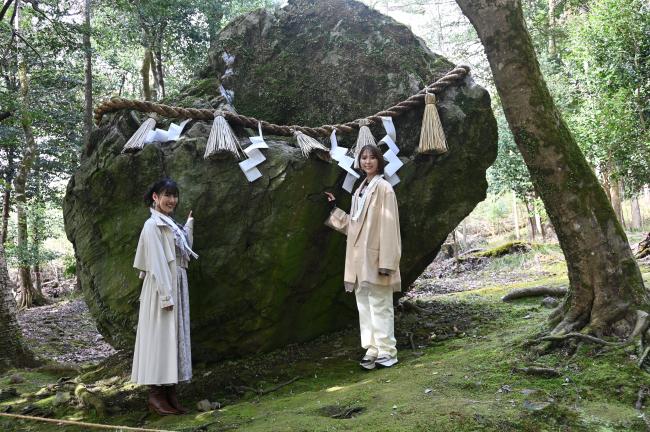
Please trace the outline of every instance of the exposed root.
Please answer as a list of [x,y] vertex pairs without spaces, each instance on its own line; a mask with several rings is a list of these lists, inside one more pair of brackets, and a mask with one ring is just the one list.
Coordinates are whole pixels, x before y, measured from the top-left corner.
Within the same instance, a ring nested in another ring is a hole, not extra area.
[[644,385],[641,385],[638,391],[636,403],[635,401],[635,409],[640,410],[642,409],[645,398],[648,394],[648,387]]
[[591,335],[576,332],[572,332],[561,335],[553,335],[547,336],[537,339],[537,341],[550,341],[554,342],[566,340],[572,338],[577,338],[587,342],[595,343],[600,345],[615,346],[620,346],[628,343],[626,342],[609,342]]
[[257,393],[261,396],[269,393],[274,392],[286,386],[291,384],[296,381],[300,379],[300,377],[298,376],[293,378],[288,381],[278,384],[272,387],[267,389],[261,390]]
[[640,242],[635,253],[635,258],[637,259],[641,259],[650,256],[650,233],[648,233],[645,239]]
[[408,301],[404,301],[399,304],[405,313],[414,313],[427,314],[430,312],[425,309],[419,306],[413,302]]
[[288,381],[281,383],[267,389],[256,389],[252,387],[243,385],[239,386],[233,386],[232,388],[237,392],[242,394],[248,392],[256,393],[259,397],[276,391],[300,379],[299,375],[298,377],[293,378]]
[[642,367],[646,358],[650,352],[650,346],[644,349],[642,354],[639,359],[638,363],[638,367]]
[[549,378],[561,376],[560,372],[555,369],[542,367],[530,366],[532,367],[528,367],[516,368],[513,370],[520,372],[530,375],[545,377]]
[[502,301],[507,302],[517,299],[531,297],[543,296],[562,297],[567,293],[567,287],[559,287],[537,286],[538,287],[533,287],[517,289],[510,291],[509,293],[502,297]]
[[650,314],[642,310],[636,310],[637,318],[634,329],[628,338],[628,342],[634,339],[643,333],[647,330],[650,323]]

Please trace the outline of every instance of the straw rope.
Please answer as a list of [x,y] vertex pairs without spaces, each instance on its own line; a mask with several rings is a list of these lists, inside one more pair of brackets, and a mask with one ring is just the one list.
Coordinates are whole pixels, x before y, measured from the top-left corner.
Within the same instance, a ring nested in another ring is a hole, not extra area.
[[0,413],[0,417],[5,417],[17,419],[55,423],[59,425],[63,424],[68,425],[72,425],[82,427],[87,427],[99,429],[109,429],[125,431],[150,432],[174,432],[169,430],[157,429],[150,429],[133,427],[109,425],[76,421],[56,419],[14,414]]
[[[123,109],[129,109],[144,112],[153,112],[169,118],[188,118],[213,121],[214,117],[214,109],[201,109],[177,107],[146,101],[118,98],[112,98],[101,103],[95,110],[95,121],[98,125],[105,114]],[[341,124],[327,125],[316,127],[311,127],[296,125],[278,125],[254,118],[227,111],[219,112],[231,123],[251,128],[256,128],[259,122],[264,131],[272,135],[285,136],[292,136],[294,131],[298,131],[313,137],[328,137],[333,130],[342,133],[353,133],[359,129],[359,121],[365,119],[358,119]],[[448,87],[458,83],[463,80],[470,70],[468,66],[462,65],[454,68],[439,79],[408,98],[389,108],[364,118],[371,124],[381,124],[381,116],[387,116],[394,118],[416,107],[423,105],[426,93],[439,93]]]

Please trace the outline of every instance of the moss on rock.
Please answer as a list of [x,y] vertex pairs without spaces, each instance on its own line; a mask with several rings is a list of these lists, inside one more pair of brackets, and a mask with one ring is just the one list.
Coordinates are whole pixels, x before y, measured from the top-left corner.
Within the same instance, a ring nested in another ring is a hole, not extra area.
[[[75,246],[78,274],[85,297],[104,337],[116,346],[131,350],[135,333],[140,283],[132,264],[139,233],[148,213],[141,198],[148,185],[165,174],[177,180],[182,191],[177,216],[182,220],[192,208],[195,216],[195,250],[201,257],[189,267],[193,353],[197,360],[212,360],[261,351],[312,338],[355,322],[354,300],[342,290],[345,238],[322,225],[329,212],[322,191],[339,191],[345,174],[338,166],[315,157],[305,159],[290,140],[268,137],[267,161],[260,166],[263,178],[249,184],[231,156],[204,161],[202,157],[210,127],[206,122],[191,122],[185,135],[175,143],[155,143],[134,154],[120,154],[122,146],[138,125],[133,113],[120,113],[106,116],[98,131],[93,134],[92,151],[69,182],[64,205],[66,233]],[[210,52],[208,66],[173,104],[189,101],[195,106],[210,105],[215,98],[216,78],[233,94],[237,112],[280,123],[314,125],[349,120],[373,113],[403,99],[453,66],[433,53],[405,27],[357,2],[342,1],[295,1],[274,14],[262,10],[239,18],[226,28]],[[399,172],[402,181],[397,187],[403,242],[403,288],[408,287],[434,257],[449,232],[486,196],[485,170],[496,159],[496,127],[488,94],[468,77],[460,87],[450,87],[440,95],[440,111],[450,151],[442,156],[415,155],[423,109],[414,109],[395,121],[404,166]],[[224,50],[236,58],[229,73],[223,59]],[[339,192],[342,208],[350,206],[347,193]],[[341,136],[342,145],[350,145],[356,137]],[[374,129],[375,137],[383,136],[383,129]]]

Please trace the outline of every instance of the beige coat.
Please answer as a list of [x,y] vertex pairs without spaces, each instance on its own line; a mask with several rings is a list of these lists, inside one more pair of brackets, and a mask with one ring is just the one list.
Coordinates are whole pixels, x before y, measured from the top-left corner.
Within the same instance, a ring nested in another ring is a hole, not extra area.
[[[189,310],[187,306],[187,282],[183,281],[185,262],[180,262],[177,256],[174,235],[171,229],[157,217],[157,212],[152,212],[152,216],[145,222],[139,241],[133,266],[139,270],[144,278],[140,299],[139,315],[132,370],[132,382],[149,385],[172,384],[191,378],[191,365],[185,364],[191,360],[188,356],[189,348]],[[192,237],[192,219],[184,226],[191,246]],[[170,311],[163,308],[171,305],[175,307]]]
[[[381,178],[371,190],[366,190],[367,197],[360,215],[356,221],[348,214],[339,208],[335,208],[326,222],[327,226],[347,235],[345,270],[344,280],[347,291],[361,285],[390,287],[395,291],[401,291],[401,278],[399,268],[399,263],[401,255],[401,242],[398,209],[396,197],[392,187],[387,181]],[[355,191],[352,200],[352,214],[360,201],[359,194],[361,187]],[[389,271],[390,275],[383,275],[379,274],[380,269]]]

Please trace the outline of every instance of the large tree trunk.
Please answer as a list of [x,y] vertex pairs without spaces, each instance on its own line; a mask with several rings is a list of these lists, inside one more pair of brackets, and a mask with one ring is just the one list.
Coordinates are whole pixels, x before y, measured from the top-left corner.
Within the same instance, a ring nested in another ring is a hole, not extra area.
[[[30,109],[29,88],[29,82],[24,52],[26,48],[19,45],[18,50],[19,56],[18,69],[20,84],[20,108],[21,124],[25,138],[25,144],[22,158],[14,184],[17,218],[17,243],[20,250],[26,255],[29,247],[27,224],[27,206],[26,187],[28,179],[37,151],[36,143],[32,128],[32,121]],[[28,308],[34,303],[41,304],[44,300],[34,288],[32,281],[29,263],[22,259],[19,265],[20,289],[20,299],[19,304],[20,308]],[[20,22],[18,14],[16,20],[16,25]]]
[[614,322],[624,318],[633,321],[637,309],[649,309],[650,303],[637,263],[634,259],[625,234],[604,192],[556,107],[542,75],[531,39],[526,28],[519,0],[457,0],[458,4],[474,26],[485,48],[503,108],[518,147],[526,163],[535,189],[543,201],[556,232],[567,263],[570,287],[565,303],[555,316],[553,333],[562,333],[581,329],[587,325],[595,333],[606,332]]
[[85,16],[85,27],[83,37],[83,44],[85,60],[85,78],[84,95],[85,99],[84,116],[84,146],[87,154],[89,150],[90,135],[93,127],[93,113],[92,82],[92,60],[91,37],[91,0],[85,0],[84,14]]
[[21,332],[16,316],[16,303],[11,291],[11,281],[8,274],[3,245],[0,242],[0,348],[0,372],[11,367],[25,367],[34,366],[36,362],[33,356],[23,343]]

